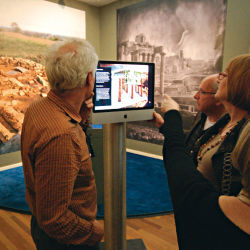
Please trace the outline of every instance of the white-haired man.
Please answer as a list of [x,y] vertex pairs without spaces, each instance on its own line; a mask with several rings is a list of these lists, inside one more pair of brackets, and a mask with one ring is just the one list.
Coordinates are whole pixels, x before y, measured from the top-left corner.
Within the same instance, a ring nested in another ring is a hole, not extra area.
[[186,141],[186,145],[187,149],[192,156],[194,145],[198,138],[203,134],[221,118],[225,112],[225,109],[222,103],[216,100],[214,96],[218,88],[217,84],[217,80],[218,74],[213,74],[203,79],[200,85],[199,89],[194,96],[196,100],[197,104],[197,110],[200,112],[197,117],[187,137]]
[[91,157],[89,152],[83,127],[93,106],[92,100],[95,75],[98,58],[94,49],[86,40],[73,39],[53,44],[48,51],[45,66],[46,72],[51,89],[46,98],[42,98],[30,105],[26,112],[22,129],[21,140],[21,149],[26,188],[26,198],[32,214],[31,225],[31,234],[38,249],[99,249],[99,242],[103,236],[103,226],[96,220],[97,202],[95,179],[92,169]]

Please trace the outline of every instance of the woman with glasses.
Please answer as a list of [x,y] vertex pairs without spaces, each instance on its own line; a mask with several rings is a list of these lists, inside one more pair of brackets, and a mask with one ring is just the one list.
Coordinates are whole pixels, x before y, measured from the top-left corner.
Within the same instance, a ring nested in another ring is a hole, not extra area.
[[249,94],[250,82],[250,54],[236,56],[229,63],[224,72],[219,73],[217,81],[218,85],[218,89],[214,97],[223,104],[227,113],[215,125],[196,141],[195,146],[195,154],[197,158],[197,168],[222,194],[233,195],[237,195],[241,189],[241,176],[238,170],[233,165],[230,157],[240,133],[242,129],[249,121],[249,112],[250,98]]
[[235,147],[232,153],[233,164],[238,170],[242,176],[243,189],[237,197],[224,195],[213,186],[197,169],[185,148],[181,117],[178,111],[178,104],[166,95],[161,109],[164,114],[164,121],[159,113],[154,113],[154,122],[164,136],[163,155],[174,211],[179,249],[184,250],[233,250],[237,249],[244,250],[248,250],[250,245],[250,163],[250,147],[249,149],[250,139],[249,135],[250,129],[250,123],[247,124],[242,131]]
[[217,121],[215,125],[207,130],[195,143],[193,149],[193,156],[196,158],[197,168],[203,175],[207,179],[211,182],[216,189],[222,194],[229,195],[238,195],[242,187],[241,182],[241,175],[238,169],[233,166],[231,159],[231,155],[241,131],[249,121],[250,91],[250,54],[238,56],[232,59],[226,68],[224,72],[220,73],[217,80],[218,85],[218,89],[214,97],[223,104],[227,113],[227,114]]

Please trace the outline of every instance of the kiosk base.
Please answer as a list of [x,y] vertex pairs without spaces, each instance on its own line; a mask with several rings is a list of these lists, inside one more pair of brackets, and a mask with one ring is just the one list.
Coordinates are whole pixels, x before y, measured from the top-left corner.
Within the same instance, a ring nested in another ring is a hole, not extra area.
[[[140,239],[130,239],[132,240],[127,240],[127,250],[146,250],[146,248],[142,240]],[[101,242],[100,245],[100,250],[104,250],[104,242]]]

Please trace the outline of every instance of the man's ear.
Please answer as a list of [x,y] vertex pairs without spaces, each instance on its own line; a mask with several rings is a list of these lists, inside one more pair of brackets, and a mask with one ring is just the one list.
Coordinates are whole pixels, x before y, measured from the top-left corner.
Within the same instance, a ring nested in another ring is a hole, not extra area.
[[92,71],[88,73],[86,80],[86,85],[89,85],[93,80],[93,72]]

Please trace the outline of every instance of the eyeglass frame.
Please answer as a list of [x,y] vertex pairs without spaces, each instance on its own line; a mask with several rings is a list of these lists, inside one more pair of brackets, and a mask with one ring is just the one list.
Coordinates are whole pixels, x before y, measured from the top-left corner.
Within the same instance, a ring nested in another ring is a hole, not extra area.
[[216,92],[202,91],[204,90],[200,89],[198,91],[201,95],[208,94],[212,94],[212,95],[216,94]]
[[218,80],[223,80],[224,78],[228,76],[228,74],[224,72],[220,72],[218,75]]

